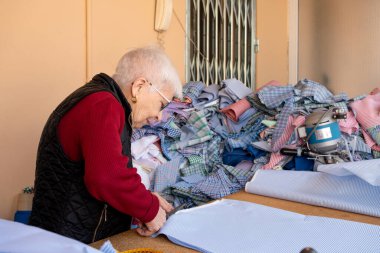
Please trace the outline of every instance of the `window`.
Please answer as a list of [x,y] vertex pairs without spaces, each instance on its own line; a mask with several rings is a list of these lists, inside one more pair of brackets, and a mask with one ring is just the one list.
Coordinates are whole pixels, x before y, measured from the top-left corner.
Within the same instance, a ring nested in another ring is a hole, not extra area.
[[256,0],[188,0],[187,25],[188,34],[187,45],[187,53],[186,57],[187,61],[186,77],[187,81],[202,81],[206,84],[220,83],[223,79],[235,78],[241,81],[248,87],[255,88],[255,40]]

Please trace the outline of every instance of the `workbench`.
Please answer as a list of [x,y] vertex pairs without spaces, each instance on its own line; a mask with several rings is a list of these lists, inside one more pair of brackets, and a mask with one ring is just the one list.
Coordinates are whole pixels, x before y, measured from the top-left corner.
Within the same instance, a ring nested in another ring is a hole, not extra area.
[[[366,215],[353,213],[327,208],[279,199],[257,195],[245,192],[246,191],[241,191],[225,197],[227,199],[232,199],[251,202],[277,208],[294,212],[306,215],[319,216],[341,219],[365,223],[377,225],[380,225],[380,218]],[[169,241],[165,236],[161,235],[155,238],[139,236],[135,230],[130,230],[93,243],[90,245],[96,248],[100,248],[103,243],[107,240],[110,240],[115,249],[122,251],[139,248],[150,248],[167,253],[182,252],[180,253],[195,252],[196,251],[177,245]]]

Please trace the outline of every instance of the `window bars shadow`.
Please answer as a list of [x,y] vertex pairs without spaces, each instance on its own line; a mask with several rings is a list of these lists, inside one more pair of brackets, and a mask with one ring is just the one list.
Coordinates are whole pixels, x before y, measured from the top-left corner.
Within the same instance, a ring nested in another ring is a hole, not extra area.
[[187,5],[187,43],[186,47],[187,53],[186,58],[187,62],[186,77],[187,81],[202,81],[207,85],[219,82],[226,79],[235,78],[241,81],[248,87],[255,88],[255,70],[256,16],[256,0],[188,0]]

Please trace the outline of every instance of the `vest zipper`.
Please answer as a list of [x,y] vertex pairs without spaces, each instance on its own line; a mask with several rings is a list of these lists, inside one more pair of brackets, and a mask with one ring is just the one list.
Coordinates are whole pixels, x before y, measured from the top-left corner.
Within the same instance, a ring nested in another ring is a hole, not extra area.
[[103,211],[102,209],[101,215],[98,222],[96,229],[95,229],[93,237],[92,242],[96,242],[95,241],[98,231],[100,225],[101,225],[103,218],[103,214],[104,216],[104,222],[108,221],[107,220],[107,206],[108,208],[107,204],[104,204]]

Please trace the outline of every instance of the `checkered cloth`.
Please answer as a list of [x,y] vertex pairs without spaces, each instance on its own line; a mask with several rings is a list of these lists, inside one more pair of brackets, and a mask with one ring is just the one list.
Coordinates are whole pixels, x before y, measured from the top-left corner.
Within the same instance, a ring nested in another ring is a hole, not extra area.
[[187,97],[191,99],[193,103],[196,103],[197,99],[205,87],[205,84],[202,82],[188,82],[183,88],[183,97]]
[[213,134],[209,127],[205,116],[203,112],[204,111],[193,111],[187,122],[187,123],[189,127],[190,125],[194,132],[194,136],[189,140],[182,142],[177,142],[172,144],[169,149],[172,150],[176,150],[181,149],[187,146],[191,146],[197,144],[205,142],[209,140],[213,137]]

